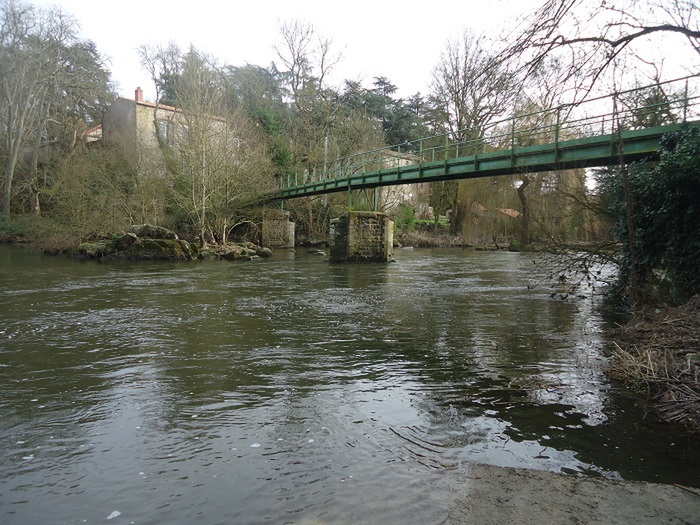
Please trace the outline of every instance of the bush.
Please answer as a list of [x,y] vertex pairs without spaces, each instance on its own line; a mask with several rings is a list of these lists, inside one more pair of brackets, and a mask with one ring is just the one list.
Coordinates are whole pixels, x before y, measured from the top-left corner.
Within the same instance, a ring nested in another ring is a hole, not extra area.
[[[614,231],[622,243],[622,256],[617,294],[623,301],[631,286],[638,286],[647,301],[664,300],[679,304],[700,292],[700,129],[684,129],[667,135],[662,139],[659,163],[643,162],[629,165],[628,184],[630,198],[626,198],[622,176],[618,174],[608,178],[606,184],[611,194],[611,211],[616,220]],[[633,238],[634,258],[630,247],[630,231],[626,208],[630,202],[633,207],[634,233]],[[632,282],[633,270],[637,272],[637,283]]]
[[398,207],[394,221],[395,223],[395,227],[400,230],[409,231],[413,230],[416,222],[415,215],[415,211],[411,205],[407,204],[403,204]]

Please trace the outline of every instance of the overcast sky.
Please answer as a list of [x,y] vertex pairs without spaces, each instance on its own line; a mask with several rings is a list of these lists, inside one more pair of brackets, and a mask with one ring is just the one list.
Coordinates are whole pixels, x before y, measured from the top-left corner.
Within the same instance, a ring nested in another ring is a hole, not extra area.
[[[81,36],[94,41],[102,54],[109,59],[109,66],[121,96],[132,97],[137,86],[142,86],[146,100],[153,100],[155,93],[152,81],[141,66],[136,50],[142,44],[165,45],[172,40],[185,50],[190,44],[214,57],[219,63],[240,66],[248,63],[266,67],[276,59],[273,47],[279,40],[279,27],[282,22],[298,19],[311,23],[319,33],[331,38],[336,52],[342,52],[343,58],[334,71],[330,82],[340,88],[344,79],[361,80],[365,87],[370,87],[373,77],[384,76],[399,88],[398,96],[407,97],[419,92],[427,95],[432,69],[437,63],[448,38],[457,38],[466,27],[493,36],[506,36],[519,20],[536,9],[544,0],[444,0],[420,1],[354,0],[345,2],[310,0],[192,0],[185,2],[158,0],[123,0],[119,2],[88,2],[84,0],[24,0],[39,6],[58,6],[76,18],[81,28]],[[663,78],[672,78],[687,75],[687,66],[698,62],[697,56],[682,38],[659,34],[649,46],[664,64]]]
[[298,19],[311,23],[318,32],[332,38],[335,50],[344,53],[332,79],[337,86],[345,79],[364,80],[364,86],[369,87],[374,76],[385,76],[399,88],[399,96],[407,97],[417,92],[427,93],[431,70],[437,62],[448,37],[457,37],[465,27],[494,33],[502,32],[507,23],[538,4],[538,0],[443,0],[404,2],[376,0],[354,0],[350,2],[297,0],[256,0],[236,1],[192,0],[188,2],[129,0],[118,2],[88,2],[84,0],[28,0],[35,5],[60,7],[79,21],[82,37],[93,40],[102,54],[109,58],[109,64],[120,95],[132,97],[136,87],[141,85],[147,98],[153,99],[154,89],[148,75],[141,67],[135,48],[143,44],[166,44],[173,40],[185,49],[191,44],[215,57],[219,62],[236,66],[251,64],[266,66],[276,59],[273,47],[278,41],[280,22]]

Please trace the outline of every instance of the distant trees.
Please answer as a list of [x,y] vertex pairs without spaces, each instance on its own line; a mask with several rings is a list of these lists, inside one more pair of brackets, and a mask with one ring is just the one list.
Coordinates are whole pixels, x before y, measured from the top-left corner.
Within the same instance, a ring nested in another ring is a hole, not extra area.
[[487,124],[510,111],[516,98],[512,76],[496,59],[495,55],[489,48],[484,38],[466,29],[459,40],[449,39],[438,63],[433,72],[430,95],[432,104],[442,113],[442,124],[456,142],[482,138]]

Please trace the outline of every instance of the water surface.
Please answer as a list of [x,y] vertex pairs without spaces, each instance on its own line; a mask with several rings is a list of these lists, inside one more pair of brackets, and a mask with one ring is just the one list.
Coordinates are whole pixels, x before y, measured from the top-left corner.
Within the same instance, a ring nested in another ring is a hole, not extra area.
[[527,255],[468,251],[398,251],[396,263],[385,265],[332,265],[306,252],[277,252],[272,259],[243,263],[98,263],[46,257],[25,248],[0,247],[0,523],[147,523],[273,523],[442,522],[470,462],[697,486],[700,461],[691,440],[657,423],[601,373],[607,353],[594,295],[575,301],[551,299],[547,288],[527,289],[538,271]]

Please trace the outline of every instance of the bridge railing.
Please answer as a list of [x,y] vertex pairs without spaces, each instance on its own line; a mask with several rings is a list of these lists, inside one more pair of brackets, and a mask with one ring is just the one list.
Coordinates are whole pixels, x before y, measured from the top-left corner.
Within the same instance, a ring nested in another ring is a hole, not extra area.
[[312,182],[343,179],[365,173],[411,165],[436,162],[477,154],[560,142],[585,137],[614,134],[621,130],[639,129],[685,121],[700,119],[700,92],[698,84],[699,74],[646,86],[627,90],[549,109],[517,115],[491,123],[481,129],[468,129],[445,133],[375,150],[367,151],[336,159],[316,168],[299,173],[281,182],[281,189],[297,186]]

